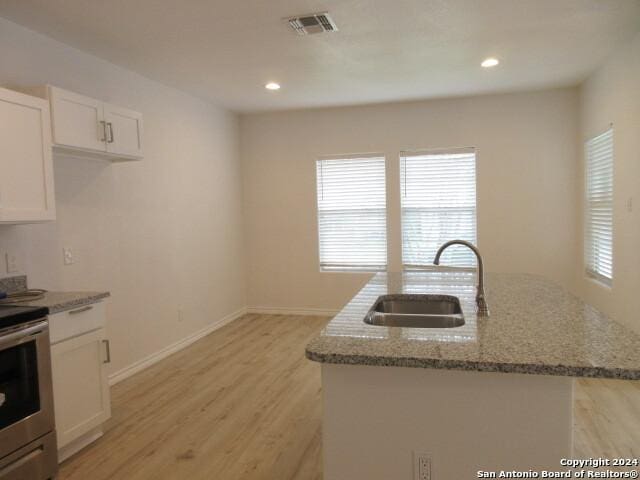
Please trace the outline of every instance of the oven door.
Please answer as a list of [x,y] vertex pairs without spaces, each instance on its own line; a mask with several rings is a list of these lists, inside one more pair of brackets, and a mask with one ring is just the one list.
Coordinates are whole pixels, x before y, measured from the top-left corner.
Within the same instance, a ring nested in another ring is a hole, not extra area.
[[18,328],[0,333],[0,459],[46,434],[54,430],[51,367],[48,322],[44,319],[23,325]]

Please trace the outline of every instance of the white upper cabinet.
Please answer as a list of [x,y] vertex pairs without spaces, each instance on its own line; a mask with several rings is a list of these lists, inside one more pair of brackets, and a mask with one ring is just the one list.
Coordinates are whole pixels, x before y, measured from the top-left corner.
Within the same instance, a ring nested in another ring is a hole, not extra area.
[[60,146],[98,151],[105,151],[105,134],[103,108],[103,103],[97,100],[60,89],[53,87],[49,87],[49,96],[51,104],[53,141],[56,146]]
[[142,141],[142,115],[137,112],[51,86],[47,86],[28,90],[50,100],[54,149],[65,151],[85,152],[93,156],[98,156],[115,160],[134,160],[143,158]]
[[127,109],[109,104],[104,104],[104,120],[106,128],[106,141],[107,151],[113,154],[134,157],[142,157],[142,116],[140,113]]
[[55,207],[49,103],[45,100],[13,91],[0,88],[0,224],[32,223],[55,220]]

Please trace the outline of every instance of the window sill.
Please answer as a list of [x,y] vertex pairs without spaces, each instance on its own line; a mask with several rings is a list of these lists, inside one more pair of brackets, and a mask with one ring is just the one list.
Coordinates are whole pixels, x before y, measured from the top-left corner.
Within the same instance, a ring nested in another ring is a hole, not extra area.
[[588,283],[595,285],[608,291],[612,290],[613,283],[612,279],[603,279],[600,277],[590,273],[591,272],[586,272],[585,277]]
[[369,274],[384,273],[388,271],[387,269],[382,270],[376,269],[377,270],[364,269],[336,268],[326,269],[320,268],[319,271],[321,273],[342,273],[365,274]]

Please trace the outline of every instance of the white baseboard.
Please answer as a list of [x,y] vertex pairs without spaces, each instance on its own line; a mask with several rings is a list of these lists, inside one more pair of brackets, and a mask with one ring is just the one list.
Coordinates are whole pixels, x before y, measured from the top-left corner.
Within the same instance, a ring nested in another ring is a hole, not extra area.
[[270,307],[252,306],[246,308],[246,313],[257,314],[287,315],[334,316],[339,312],[339,310],[321,309],[309,308],[303,309],[292,307]]
[[120,370],[109,375],[109,385],[114,385],[123,380],[149,367],[172,354],[177,352],[185,348],[205,336],[242,316],[247,313],[247,308],[242,308],[237,311],[230,314],[198,331],[132,364]]

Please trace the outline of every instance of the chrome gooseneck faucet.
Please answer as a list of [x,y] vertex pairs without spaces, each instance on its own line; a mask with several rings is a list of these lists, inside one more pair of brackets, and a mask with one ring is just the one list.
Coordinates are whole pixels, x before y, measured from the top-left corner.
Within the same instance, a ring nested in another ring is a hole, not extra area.
[[477,275],[478,281],[476,298],[477,310],[478,315],[483,316],[489,316],[489,310],[486,301],[484,291],[484,272],[482,256],[476,246],[467,241],[461,240],[452,240],[445,243],[438,249],[433,262],[434,265],[440,265],[440,258],[445,249],[452,245],[462,245],[467,247],[473,251],[477,259]]

